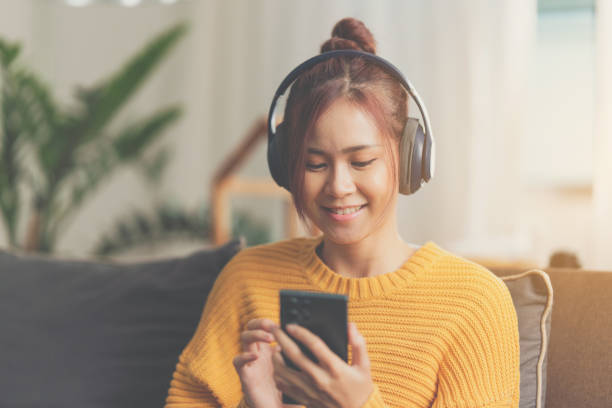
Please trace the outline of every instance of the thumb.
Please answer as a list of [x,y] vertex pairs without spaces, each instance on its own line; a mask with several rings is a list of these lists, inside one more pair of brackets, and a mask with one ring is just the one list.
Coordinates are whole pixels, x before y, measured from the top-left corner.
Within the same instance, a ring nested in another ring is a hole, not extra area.
[[370,365],[369,357],[367,351],[365,339],[359,332],[355,323],[351,322],[349,324],[349,344],[351,345],[352,355],[352,361],[351,365],[369,369]]

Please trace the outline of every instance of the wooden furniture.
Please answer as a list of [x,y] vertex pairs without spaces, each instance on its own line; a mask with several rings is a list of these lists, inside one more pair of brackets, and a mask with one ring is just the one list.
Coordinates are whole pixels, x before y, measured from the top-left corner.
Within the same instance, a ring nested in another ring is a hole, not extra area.
[[285,237],[296,237],[299,233],[299,220],[290,193],[278,186],[270,179],[248,179],[239,177],[235,174],[261,140],[267,140],[267,123],[266,118],[259,118],[249,130],[242,141],[237,147],[222,163],[214,175],[211,188],[210,197],[212,240],[215,245],[223,244],[231,238],[231,198],[238,195],[251,196],[276,197],[284,201]]

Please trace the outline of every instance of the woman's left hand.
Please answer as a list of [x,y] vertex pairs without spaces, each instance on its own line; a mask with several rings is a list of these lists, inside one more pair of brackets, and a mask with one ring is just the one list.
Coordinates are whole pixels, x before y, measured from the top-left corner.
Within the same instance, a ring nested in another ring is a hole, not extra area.
[[279,328],[274,329],[273,334],[284,353],[301,371],[297,371],[288,367],[284,362],[279,349],[272,358],[274,367],[274,378],[277,388],[297,401],[309,408],[359,408],[363,406],[374,389],[370,371],[370,361],[367,353],[365,340],[354,323],[349,323],[348,339],[352,349],[352,365],[349,365],[328,348],[326,344],[317,336],[305,328],[295,325],[287,325],[287,331],[296,339],[306,346],[318,360],[318,364],[314,362],[304,355],[296,343]]

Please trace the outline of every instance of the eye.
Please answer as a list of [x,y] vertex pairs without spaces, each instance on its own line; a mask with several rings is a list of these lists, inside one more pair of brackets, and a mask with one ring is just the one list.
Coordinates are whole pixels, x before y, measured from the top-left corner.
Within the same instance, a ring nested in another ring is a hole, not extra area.
[[365,161],[356,161],[352,162],[352,165],[355,167],[359,168],[363,168],[373,163],[376,159],[376,158],[373,159]]
[[311,163],[307,162],[306,165],[307,170],[313,171],[322,170],[327,165],[324,163]]

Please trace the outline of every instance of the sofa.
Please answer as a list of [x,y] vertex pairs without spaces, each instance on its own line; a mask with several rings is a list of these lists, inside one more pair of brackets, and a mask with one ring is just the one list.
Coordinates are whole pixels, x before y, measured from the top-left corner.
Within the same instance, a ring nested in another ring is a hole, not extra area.
[[[544,268],[550,279],[554,292],[554,296],[547,354],[545,406],[551,408],[595,408],[612,407],[612,271],[595,271],[566,268]],[[501,277],[518,274],[520,270],[509,268],[492,268],[492,271]]]
[[[237,240],[220,247],[200,250],[189,256],[144,263],[123,263],[65,260],[0,251],[0,407],[162,407],[178,356],[191,337],[199,320],[206,298],[219,271],[242,246]],[[551,408],[612,407],[612,355],[608,352],[612,343],[612,319],[607,316],[612,309],[612,272],[599,272],[574,269],[547,269],[554,292],[554,301],[545,365],[545,401],[538,405],[531,400],[521,398],[521,408],[546,406]],[[490,268],[502,278],[523,272],[509,268]],[[527,296],[520,309],[529,308],[536,298]],[[518,293],[533,290],[515,286],[511,291]],[[523,380],[531,382],[532,378],[525,374]],[[521,332],[521,351],[524,336]]]

